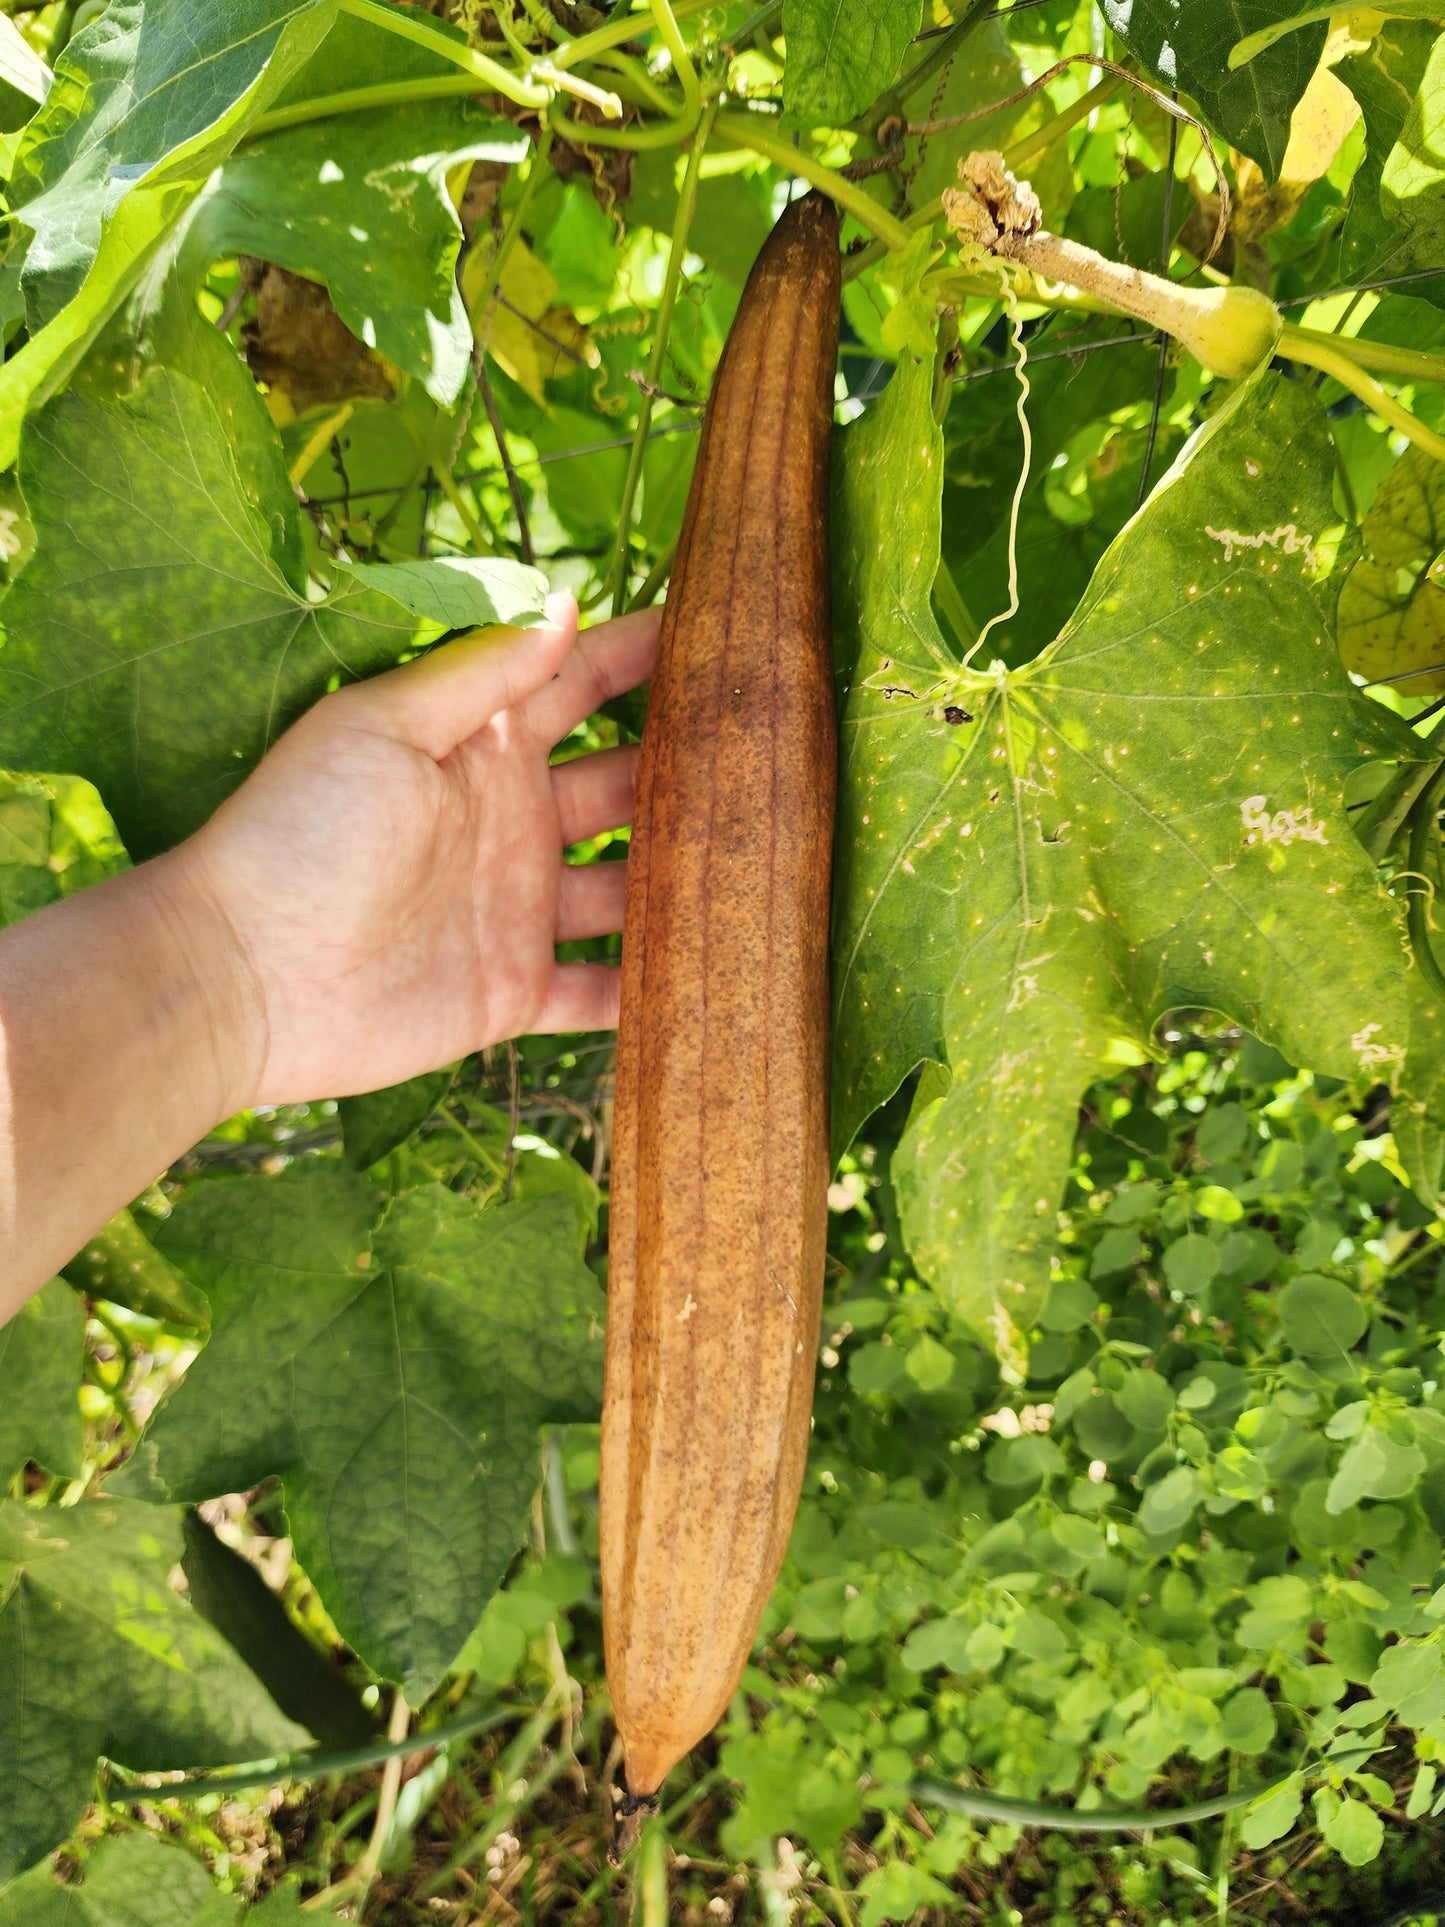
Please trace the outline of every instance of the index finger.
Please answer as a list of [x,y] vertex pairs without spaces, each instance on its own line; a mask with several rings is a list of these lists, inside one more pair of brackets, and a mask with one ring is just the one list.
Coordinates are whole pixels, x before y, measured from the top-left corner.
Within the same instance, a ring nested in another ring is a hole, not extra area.
[[578,611],[571,595],[559,594],[547,598],[545,623],[524,630],[505,625],[476,630],[399,667],[339,690],[327,699],[351,726],[404,741],[440,761],[501,711],[524,702],[553,681],[574,644]]
[[650,676],[656,658],[658,634],[663,611],[660,605],[623,616],[582,632],[554,678],[530,697],[525,707],[528,721],[539,737],[554,745],[607,701],[639,685]]

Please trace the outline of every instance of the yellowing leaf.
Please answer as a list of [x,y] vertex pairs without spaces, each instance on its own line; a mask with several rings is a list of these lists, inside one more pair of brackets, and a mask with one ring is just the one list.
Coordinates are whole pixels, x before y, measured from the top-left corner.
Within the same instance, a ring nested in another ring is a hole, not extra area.
[[1289,140],[1281,166],[1281,183],[1311,183],[1326,174],[1362,112],[1352,93],[1326,65],[1319,66],[1291,116]]
[[1393,677],[1402,693],[1420,696],[1445,689],[1445,493],[1445,467],[1421,451],[1411,447],[1381,485],[1362,524],[1367,553],[1352,569],[1342,589],[1339,608],[1340,648],[1346,667],[1369,682]]
[[[586,332],[570,309],[557,302],[558,284],[547,266],[519,238],[504,264],[498,292],[489,305],[489,313],[478,318],[478,337],[485,349],[520,387],[537,402],[543,402],[546,381],[584,362],[593,362]],[[474,249],[463,272],[463,290],[469,309],[476,301],[490,266],[494,250],[489,246]]]

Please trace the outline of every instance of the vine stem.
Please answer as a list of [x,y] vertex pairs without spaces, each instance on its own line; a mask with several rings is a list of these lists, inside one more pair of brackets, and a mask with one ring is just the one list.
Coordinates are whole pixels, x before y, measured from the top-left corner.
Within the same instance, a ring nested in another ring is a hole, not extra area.
[[763,131],[758,124],[764,116],[745,113],[719,113],[713,123],[715,132],[730,145],[747,149],[788,169],[793,174],[803,178],[860,220],[890,251],[904,248],[913,237],[908,229],[855,183],[849,182],[836,171],[779,136]]
[[650,427],[654,394],[661,377],[681,275],[681,270],[693,217],[700,169],[712,117],[709,113],[694,135],[674,222],[664,282],[656,320],[645,385],[641,388],[639,409],[618,516],[618,526],[609,571],[613,594],[612,615],[621,615],[627,607],[629,578],[628,555],[634,504]]
[[[1370,376],[1354,357],[1342,351],[1341,345],[1332,338],[1286,323],[1275,352],[1284,357],[1311,366],[1334,378],[1365,402],[1366,406],[1433,458],[1445,462],[1445,438],[1426,426]],[[1431,378],[1438,380],[1445,376],[1444,367]]]
[[[629,15],[565,44],[553,58],[556,66],[564,70],[617,46],[647,30],[650,21]],[[679,0],[670,10],[673,21],[707,11],[716,0]]]
[[[555,98],[548,109],[549,124],[566,138],[578,143],[639,150],[681,143],[699,123],[702,115],[702,89],[688,51],[678,29],[670,0],[650,0],[652,17],[669,55],[684,96],[681,112],[656,126],[628,130],[599,128],[570,121]],[[558,82],[567,77],[559,58],[551,67]]]
[[259,116],[248,131],[247,142],[262,136],[326,118],[429,99],[474,95],[480,90],[475,75],[459,72],[363,87],[332,95],[315,97]]
[[[1108,99],[1123,83],[1116,75],[1105,76],[1095,88],[1048,121],[1039,129],[1003,150],[1005,164],[1014,171],[1034,160]],[[878,242],[845,259],[842,278],[850,280],[883,257],[891,245]],[[935,196],[906,218],[904,225],[912,233],[930,226],[942,215],[942,194]]]
[[413,41],[469,73],[485,88],[499,92],[517,104],[541,109],[546,107],[551,96],[548,88],[526,81],[461,41],[451,39],[421,17],[414,18],[382,4],[380,0],[341,0],[341,10],[399,37]]
[[1393,344],[1346,336],[1286,323],[1282,330],[1282,338],[1301,341],[1307,346],[1316,341],[1326,343],[1333,352],[1366,369],[1407,379],[1424,380],[1445,384],[1445,355],[1399,347]]
[[924,1777],[910,1783],[906,1791],[921,1805],[930,1805],[971,1817],[1069,1832],[1122,1832],[1171,1830],[1225,1814],[1259,1799],[1293,1777],[1292,1772],[1191,1805],[1153,1809],[1121,1810],[1069,1808],[961,1788],[944,1781]]

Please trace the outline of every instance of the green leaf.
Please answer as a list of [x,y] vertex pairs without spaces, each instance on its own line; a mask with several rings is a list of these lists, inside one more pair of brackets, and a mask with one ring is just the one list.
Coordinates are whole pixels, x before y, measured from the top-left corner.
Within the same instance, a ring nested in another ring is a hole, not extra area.
[[1439,1648],[1431,1645],[1399,1644],[1386,1650],[1369,1682],[1370,1695],[1396,1710],[1402,1723],[1418,1728],[1440,1719],[1445,1713],[1445,1669]]
[[0,1927],[234,1927],[241,1905],[236,1897],[217,1890],[203,1865],[177,1846],[162,1843],[154,1834],[138,1830],[103,1839],[85,1861],[82,1885],[60,1886],[48,1865],[38,1868],[0,1894]]
[[128,858],[94,786],[70,776],[16,774],[0,770],[0,928],[128,866]]
[[1090,1265],[1090,1279],[1098,1279],[1118,1276],[1130,1271],[1144,1251],[1143,1243],[1137,1232],[1127,1229],[1119,1228],[1106,1231],[1095,1248]]
[[950,1616],[927,1621],[913,1629],[904,1642],[899,1656],[900,1662],[907,1670],[925,1672],[940,1665],[950,1672],[961,1673],[973,1670],[968,1648],[972,1630],[965,1619]]
[[[253,255],[327,285],[338,313],[353,334],[419,380],[442,406],[451,406],[465,385],[472,351],[471,327],[454,272],[463,231],[447,187],[448,172],[466,161],[520,162],[528,149],[525,135],[475,101],[456,98],[420,101],[329,117],[265,136],[230,156],[193,215],[213,259],[228,252]],[[285,106],[316,93],[334,94],[387,81],[455,71],[424,50],[348,20],[332,33]]]
[[96,256],[103,227],[138,179],[201,185],[250,124],[277,96],[323,40],[337,13],[336,0],[230,0],[230,4],[198,11],[184,0],[112,0],[104,18],[76,36],[60,57],[45,108],[28,126],[11,175],[10,204],[32,236],[22,277],[33,331],[45,326],[79,291]]
[[341,1100],[338,1109],[347,1160],[356,1170],[367,1170],[413,1134],[445,1099],[453,1084],[455,1066],[448,1066],[376,1092]]
[[1099,1305],[1097,1295],[1087,1283],[1080,1279],[1064,1278],[1054,1282],[1040,1314],[1040,1323],[1046,1331],[1058,1333],[1073,1332],[1088,1322]]
[[1226,1746],[1233,1752],[1248,1755],[1256,1755],[1267,1750],[1275,1736],[1275,1716],[1269,1700],[1258,1687],[1245,1687],[1231,1696],[1221,1708],[1221,1732]]
[[892,1169],[906,1237],[920,1269],[962,1315],[1007,1350],[1034,1319],[1081,1095],[1104,1067],[1146,1055],[1156,1017],[1180,1005],[1223,1010],[1298,1062],[1343,1076],[1400,1064],[1408,1029],[1398,925],[1340,806],[1346,774],[1370,754],[1418,755],[1413,739],[1347,684],[1330,639],[1332,583],[1325,570],[1341,528],[1329,494],[1332,455],[1316,402],[1297,385],[1267,374],[1241,387],[1190,446],[1104,559],[1079,610],[1058,641],[1019,672],[960,670],[946,654],[927,599],[938,544],[940,448],[928,364],[905,357],[879,404],[843,434],[835,515],[837,635],[853,675],[844,715],[835,918],[835,1141],[840,1148],[921,1059],[947,1066],[948,1079],[924,1079]]
[[1207,1289],[1220,1268],[1220,1247],[1211,1239],[1199,1233],[1187,1233],[1165,1248],[1162,1261],[1164,1272],[1171,1286],[1189,1296],[1201,1296]]
[[1161,83],[1193,97],[1210,126],[1258,163],[1269,181],[1277,178],[1288,142],[1290,117],[1312,76],[1325,43],[1327,27],[1323,21],[1288,35],[1237,70],[1229,66],[1232,47],[1257,29],[1275,26],[1283,9],[1279,0],[1100,0],[1108,25]]
[[387,596],[414,615],[455,629],[501,624],[528,627],[541,619],[549,585],[543,572],[506,559],[455,556],[386,564],[345,563],[343,573]]
[[280,1714],[220,1636],[176,1594],[169,1577],[181,1554],[180,1519],[174,1511],[109,1498],[62,1509],[0,1502],[0,1748],[8,1769],[0,1783],[0,1879],[27,1867],[66,1837],[90,1797],[98,1754],[141,1772],[207,1766],[271,1756],[303,1743],[304,1732]]
[[950,60],[942,84],[927,95],[929,120],[943,121],[955,116],[980,113],[957,129],[906,140],[904,169],[911,207],[921,209],[946,188],[958,186],[958,159],[966,151],[1005,147],[1016,122],[1032,108],[1024,101],[990,115],[979,111],[1019,91],[1025,80],[1022,65],[1009,39],[1004,20],[986,14],[972,26]]
[[378,1673],[404,1682],[409,1700],[419,1704],[460,1649],[515,1552],[539,1474],[538,1429],[544,1422],[595,1419],[600,1393],[601,1292],[578,1254],[574,1209],[558,1197],[482,1210],[436,1185],[398,1197],[375,1229],[376,1195],[360,1177],[333,1163],[306,1163],[281,1175],[199,1187],[180,1201],[158,1242],[212,1300],[212,1340],[153,1419],[138,1454],[145,1475],[173,1497],[194,1501],[249,1487],[269,1473],[282,1477],[297,1554],[341,1633]]
[[15,1474],[30,1460],[59,1477],[78,1478],[82,1470],[81,1416],[77,1396],[84,1350],[85,1310],[74,1292],[57,1278],[28,1301],[0,1330],[0,1488],[7,1487]]
[[378,1726],[353,1684],[331,1654],[322,1652],[299,1628],[253,1562],[221,1540],[199,1513],[191,1510],[182,1518],[185,1547],[183,1565],[192,1604],[250,1667],[284,1713],[308,1730],[323,1752],[342,1752],[364,1746],[377,1737]]
[[[0,16],[0,92],[11,89],[26,103],[43,104],[51,84],[51,71],[9,16]],[[6,100],[1,124],[8,130],[21,124],[30,110],[22,111],[17,118],[10,102]]]
[[1328,1513],[1337,1514],[1364,1498],[1392,1499],[1409,1496],[1426,1465],[1425,1455],[1415,1446],[1401,1445],[1380,1426],[1367,1426],[1345,1453],[1329,1485],[1325,1505]]
[[905,1361],[905,1369],[909,1378],[925,1393],[935,1393],[943,1389],[953,1377],[956,1363],[954,1354],[932,1337],[924,1333],[909,1349]]
[[1369,1316],[1350,1289],[1337,1280],[1321,1275],[1307,1273],[1297,1277],[1280,1293],[1277,1307],[1286,1338],[1295,1353],[1307,1359],[1339,1358],[1353,1348],[1365,1331]]
[[1245,1845],[1253,1851],[1257,1851],[1290,1833],[1299,1819],[1303,1801],[1303,1776],[1293,1776],[1250,1807],[1241,1821],[1241,1837]]
[[[1394,152],[1427,67],[1436,37],[1436,28],[1423,21],[1386,21],[1371,37],[1369,46],[1340,60],[1334,72],[1351,90],[1363,112],[1367,147],[1350,186],[1348,211],[1329,278],[1336,285],[1375,279],[1435,264],[1416,258],[1409,229],[1400,229],[1384,206],[1382,188],[1385,165]],[[1432,282],[1421,282],[1420,292],[1429,299]],[[1410,346],[1418,344],[1418,336],[1411,334]]]
[[[773,224],[763,179],[734,173],[705,177],[699,183],[688,247],[735,288],[741,288]],[[636,157],[629,205],[635,219],[662,235],[671,234],[679,193],[677,158],[671,149],[640,152]],[[567,260],[558,261],[550,247],[538,247],[567,293]],[[596,211],[596,202],[586,193],[584,201]],[[588,253],[596,260],[596,240]]]
[[1393,149],[1386,160],[1381,181],[1381,209],[1395,229],[1397,246],[1402,242],[1410,265],[1437,266],[1445,243],[1445,157],[1441,157],[1445,133],[1445,40],[1435,41],[1419,87]]
[[895,78],[904,55],[921,22],[921,0],[784,0],[783,29],[788,46],[783,88],[785,112],[803,124],[841,126],[863,111]]
[[339,0],[245,0],[199,13],[185,0],[118,0],[74,39],[61,57],[45,106],[26,129],[11,178],[10,205],[31,237],[21,273],[32,337],[0,370],[0,471],[14,463],[24,411],[47,400],[69,376],[222,160],[320,45],[337,13]]
[[861,1927],[881,1927],[884,1922],[903,1923],[913,1921],[923,1909],[951,1908],[955,1898],[952,1891],[918,1865],[906,1860],[892,1860],[865,1875],[857,1891],[865,1899],[859,1918]]
[[[1305,26],[1331,20],[1339,11],[1336,6],[1315,4],[1295,5],[1286,4],[1282,14],[1269,24],[1251,31],[1230,50],[1229,63],[1231,70],[1245,65],[1286,35]],[[1440,0],[1381,0],[1370,12],[1385,16],[1438,20],[1441,16]]]
[[1177,1466],[1155,1485],[1150,1486],[1145,1493],[1138,1514],[1139,1523],[1146,1532],[1160,1535],[1179,1531],[1192,1516],[1201,1496],[1199,1476],[1192,1466]]
[[209,1309],[203,1296],[157,1250],[130,1210],[126,1208],[96,1232],[64,1270],[63,1276],[78,1290],[182,1329],[205,1330],[209,1320]]
[[1266,1651],[1291,1644],[1299,1638],[1316,1606],[1314,1593],[1308,1583],[1294,1574],[1270,1575],[1249,1588],[1250,1609],[1241,1617],[1236,1636],[1240,1644],[1246,1651]]
[[1380,1815],[1372,1807],[1352,1797],[1345,1797],[1323,1825],[1322,1831],[1326,1840],[1350,1866],[1363,1866],[1377,1858],[1384,1843],[1384,1826]]
[[1414,669],[1423,673],[1397,684],[1404,695],[1427,695],[1445,689],[1445,482],[1440,463],[1413,446],[1407,450],[1377,490],[1361,527],[1367,553],[1357,561],[1342,585],[1339,608],[1340,650],[1346,668],[1366,681],[1404,677]]
[[[0,604],[7,640],[0,652],[0,762],[20,767],[73,769],[98,785],[137,858],[167,847],[198,826],[335,674],[354,678],[392,661],[411,639],[414,624],[393,600],[348,579],[316,603],[282,571],[296,540],[298,512],[277,453],[245,443],[257,426],[249,414],[224,417],[199,384],[177,372],[156,369],[133,394],[111,402],[74,390],[51,403],[28,428],[21,475],[40,540],[36,554]],[[256,476],[270,477],[270,491],[258,499]]]

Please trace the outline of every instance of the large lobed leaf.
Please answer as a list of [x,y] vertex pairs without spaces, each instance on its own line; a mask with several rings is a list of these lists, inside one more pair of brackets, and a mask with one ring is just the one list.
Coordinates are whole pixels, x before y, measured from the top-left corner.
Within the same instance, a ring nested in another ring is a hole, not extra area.
[[[251,142],[229,158],[198,204],[193,219],[212,255],[246,252],[327,285],[338,312],[353,334],[423,381],[437,402],[449,407],[463,389],[472,350],[471,328],[454,273],[463,231],[447,185],[449,173],[464,161],[520,162],[528,140],[506,119],[468,99],[444,98],[322,118]],[[344,16],[281,103],[282,110],[301,109],[308,99],[388,83],[455,72],[436,54]]]
[[1300,10],[1291,0],[1100,0],[1104,17],[1115,33],[1165,87],[1177,89],[1197,102],[1210,127],[1257,162],[1269,180],[1276,178],[1288,144],[1290,117],[1313,74],[1325,42],[1327,26],[1323,20],[1291,32],[1236,70],[1227,65],[1232,48],[1248,35],[1277,24]]
[[82,385],[51,402],[27,428],[21,474],[39,540],[36,553],[0,605],[7,639],[0,651],[0,766],[75,770],[103,792],[129,849],[138,859],[178,841],[205,820],[280,734],[337,676],[348,680],[392,663],[411,641],[419,604],[476,622],[535,617],[546,589],[539,573],[508,562],[406,564],[341,574],[331,595],[316,601],[306,591],[296,500],[263,412],[236,399],[218,406],[199,383],[172,369],[156,369],[133,392],[111,400]]
[[191,1501],[247,1488],[269,1473],[281,1475],[298,1555],[344,1637],[382,1675],[400,1680],[418,1704],[462,1646],[516,1550],[538,1474],[538,1426],[595,1417],[600,1395],[602,1296],[578,1253],[575,1211],[561,1196],[483,1210],[437,1186],[402,1195],[376,1224],[378,1197],[360,1176],[335,1163],[298,1165],[282,1177],[202,1186],[181,1201],[157,1242],[211,1298],[211,1342],[153,1419],[128,1486]]
[[76,389],[50,403],[28,429],[21,475],[37,530],[38,550],[0,606],[7,639],[0,653],[0,761],[13,767],[70,769],[97,784],[135,857],[150,855],[198,826],[336,671],[351,678],[396,659],[413,627],[392,601],[344,580],[328,600],[314,603],[281,563],[291,561],[295,506],[277,456],[263,500],[247,487],[226,420],[198,383],[159,369],[131,396],[108,402]]
[[117,0],[66,48],[45,106],[26,129],[7,194],[21,232],[19,274],[32,334],[0,372],[0,469],[14,462],[23,414],[50,397],[72,372],[220,162],[314,53],[336,17],[338,0],[241,0],[225,7],[193,7],[188,0]]
[[248,1927],[303,1927],[306,1922],[335,1920],[335,1915],[302,1911],[293,1883],[277,1889],[255,1908],[247,1909],[238,1896],[216,1888],[203,1865],[180,1848],[162,1842],[153,1834],[141,1831],[108,1836],[84,1861],[81,1884],[61,1884],[48,1865],[38,1867],[0,1891],[0,1927],[235,1927],[243,1917]]
[[269,1757],[304,1744],[304,1731],[282,1716],[224,1641],[175,1591],[170,1577],[181,1555],[180,1515],[170,1510],[110,1498],[61,1509],[0,1502],[0,1760],[0,1881],[29,1866],[68,1835],[90,1796],[98,1754],[136,1770],[169,1770]]
[[961,671],[944,650],[927,598],[939,550],[940,439],[931,415],[931,370],[906,356],[879,406],[844,434],[836,519],[838,624],[854,670],[844,723],[835,958],[835,1105],[839,1148],[920,1061],[931,1061],[893,1168],[906,1234],[920,1267],[961,1314],[1011,1350],[1038,1310],[1079,1097],[1105,1066],[1147,1052],[1153,1023],[1170,1008],[1208,1006],[1234,1017],[1298,1062],[1338,1075],[1397,1073],[1408,1039],[1404,956],[1394,916],[1340,806],[1344,776],[1364,757],[1419,754],[1415,739],[1346,682],[1333,644],[1331,550],[1343,532],[1330,498],[1328,432],[1309,392],[1268,373],[1237,391],[1104,556],[1084,601],[1057,642],[1022,670]]
[[11,177],[10,201],[31,237],[22,278],[32,330],[44,326],[77,293],[96,255],[103,227],[138,178],[168,161],[167,176],[201,183],[249,123],[280,92],[325,36],[336,14],[336,0],[229,0],[225,6],[194,6],[190,0],[112,0],[110,7],[75,38],[60,58],[46,104],[26,130]]

